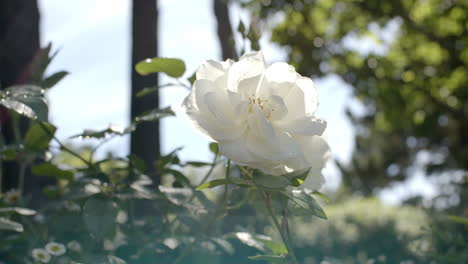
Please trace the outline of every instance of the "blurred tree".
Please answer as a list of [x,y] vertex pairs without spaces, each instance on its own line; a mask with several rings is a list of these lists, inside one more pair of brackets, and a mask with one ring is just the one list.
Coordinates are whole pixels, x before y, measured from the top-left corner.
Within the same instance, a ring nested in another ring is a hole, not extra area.
[[[136,94],[144,88],[157,86],[158,80],[157,75],[142,76],[135,71],[134,66],[139,62],[147,58],[156,57],[158,48],[158,19],[157,0],[149,1],[133,0],[132,19],[132,52],[131,75],[131,120],[134,120],[135,117],[159,106],[159,97],[158,93],[152,93],[143,97],[136,97]],[[153,122],[144,122],[138,125],[134,133],[131,134],[131,148],[130,152],[142,158],[145,162],[150,173],[154,174],[154,162],[160,154],[160,145],[159,122],[155,121]],[[159,183],[159,177],[156,177],[155,181]]]
[[[267,18],[279,12],[284,14],[284,19],[273,28],[272,41],[288,48],[289,59],[303,75],[320,77],[330,74],[336,75],[352,86],[353,91],[366,110],[364,114],[347,111],[357,132],[354,152],[350,164],[340,165],[343,173],[343,186],[363,195],[372,195],[374,191],[410,177],[419,169],[424,169],[428,175],[445,175],[465,174],[465,181],[468,167],[468,2],[461,0],[360,1],[344,0],[277,0],[253,1],[243,3],[263,18]],[[468,201],[452,195],[456,193],[467,196],[466,184],[457,184],[458,191],[448,190],[448,194],[452,196],[451,201]]]
[[[36,0],[19,0],[15,1],[7,0],[0,0],[0,90],[16,84],[32,83],[31,65],[34,58],[39,49],[39,12]],[[15,138],[13,128],[13,120],[6,109],[0,106],[0,132],[5,144],[11,144],[15,143]],[[17,188],[19,168],[17,162],[5,162],[1,168],[4,179],[3,185],[4,189]],[[20,122],[20,132],[24,134],[30,122],[21,117]],[[26,189],[39,189],[30,181],[26,181]]]
[[222,60],[231,59],[236,59],[237,57],[235,49],[234,40],[230,18],[229,14],[228,3],[226,0],[213,0],[213,8],[215,16],[217,23],[217,33],[221,48],[222,52]]

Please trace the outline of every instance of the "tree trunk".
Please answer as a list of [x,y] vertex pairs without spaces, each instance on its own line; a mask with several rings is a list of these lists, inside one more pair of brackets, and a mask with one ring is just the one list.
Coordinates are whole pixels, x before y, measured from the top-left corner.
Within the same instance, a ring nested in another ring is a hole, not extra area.
[[[147,87],[153,87],[157,85],[158,80],[156,75],[146,76],[142,76],[137,73],[134,68],[135,64],[146,58],[157,56],[158,16],[156,0],[142,1],[144,0],[133,0],[132,19],[132,54],[131,77],[131,118],[132,120],[137,116],[149,110],[159,106],[159,98],[158,93],[153,93],[139,98],[135,97],[138,92]],[[131,153],[136,155],[144,160],[151,175],[155,175],[153,162],[158,158],[160,153],[159,126],[159,122],[145,122],[138,125],[138,126],[131,136]],[[159,177],[156,176],[152,178],[159,184]]]
[[[0,89],[16,84],[30,83],[32,79],[31,73],[29,71],[31,62],[39,49],[39,12],[36,0],[0,0]],[[5,162],[2,167],[3,177],[3,189],[17,188],[19,169],[17,162]],[[5,144],[10,144],[15,142],[11,120],[6,109],[0,106],[0,130]],[[29,123],[24,117],[20,122],[20,132],[24,135]],[[29,184],[26,187],[30,192],[32,188],[39,190],[38,186],[31,186]],[[26,183],[32,183],[29,179]]]
[[222,58],[225,60],[229,58],[232,59],[237,59],[236,56],[233,34],[229,15],[228,6],[225,0],[213,0],[213,8],[217,23],[217,34],[220,44],[222,52]]

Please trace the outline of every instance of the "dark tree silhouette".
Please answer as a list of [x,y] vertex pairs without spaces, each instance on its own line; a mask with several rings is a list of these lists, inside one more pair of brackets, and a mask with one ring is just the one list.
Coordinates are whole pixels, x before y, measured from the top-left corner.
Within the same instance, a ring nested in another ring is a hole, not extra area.
[[217,23],[217,34],[220,44],[222,52],[222,57],[224,60],[229,58],[236,59],[236,53],[234,47],[234,42],[232,29],[227,2],[224,0],[213,0],[213,8]]
[[[159,107],[159,97],[157,92],[137,99],[136,94],[146,87],[153,87],[157,85],[158,81],[157,76],[153,75],[149,76],[141,76],[134,70],[134,65],[143,59],[157,56],[158,42],[157,43],[158,29],[158,20],[157,1],[148,1],[134,0],[132,12],[132,54],[131,77],[131,116],[132,120],[137,116],[151,109]],[[160,155],[159,122],[146,122],[139,125],[131,136],[131,153],[136,155],[144,160],[151,173],[154,173],[153,161]]]
[[[32,82],[31,77],[30,66],[33,59],[39,48],[39,12],[36,0],[0,0],[0,88],[3,89],[12,85]],[[0,106],[0,130],[5,144],[14,143],[14,138],[11,119],[6,109]],[[3,186],[5,189],[16,188],[17,184],[18,166],[15,162],[4,162],[2,170],[4,179]],[[20,122],[20,129],[23,134],[26,130],[29,122],[23,118]],[[34,188],[34,185],[29,187]]]

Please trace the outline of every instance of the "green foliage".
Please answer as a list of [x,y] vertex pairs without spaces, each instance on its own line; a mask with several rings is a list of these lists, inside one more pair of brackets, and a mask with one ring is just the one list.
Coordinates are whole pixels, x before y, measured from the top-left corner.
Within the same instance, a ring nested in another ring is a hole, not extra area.
[[46,101],[44,97],[44,92],[42,88],[34,85],[18,85],[16,86],[9,87],[3,91],[0,91],[0,104],[20,114],[32,119],[36,119],[40,121],[47,121],[48,117],[48,110]]
[[0,217],[0,230],[9,230],[19,232],[23,232],[24,229],[22,224],[15,222],[3,217]]
[[[468,5],[466,1],[405,1],[399,0],[389,2],[336,0],[322,1],[283,0],[261,1],[251,0],[244,4],[257,15],[268,20],[281,12],[285,18],[272,28],[272,41],[286,48],[290,61],[302,75],[316,77],[335,76],[350,85],[354,94],[364,107],[365,113],[347,112],[357,134],[354,153],[350,164],[339,164],[343,174],[343,186],[354,192],[371,196],[375,188],[384,188],[394,182],[402,181],[411,176],[418,157],[421,153],[428,153],[430,158],[417,165],[423,167],[428,175],[440,175],[458,170],[468,171],[468,143],[465,139],[468,133],[466,105],[468,98],[468,36],[467,31],[468,15]],[[462,196],[467,190],[459,187],[458,195]]]
[[167,108],[159,109],[154,109],[147,112],[141,115],[136,117],[135,120],[136,122],[151,121],[159,120],[160,119],[169,116],[174,116],[175,114],[175,112],[170,108],[172,107],[165,107]]
[[67,71],[61,71],[56,73],[55,73],[48,77],[44,79],[42,86],[45,88],[50,88],[54,86],[70,73],[66,72]]
[[95,239],[101,240],[107,237],[110,237],[115,234],[115,220],[117,216],[118,210],[117,206],[114,201],[110,199],[106,199],[106,197],[98,194],[87,199],[83,207],[83,212],[82,216],[86,228]]
[[135,70],[142,75],[146,75],[159,72],[162,72],[172,77],[176,78],[180,77],[184,74],[186,69],[185,64],[182,60],[173,58],[149,58],[140,62],[135,66]]
[[55,165],[51,163],[43,163],[32,167],[32,173],[39,176],[49,176],[54,177],[58,179],[64,179],[62,180],[72,181],[74,177],[74,173],[72,171],[68,170],[64,170]]
[[216,187],[221,185],[225,185],[229,183],[231,183],[231,181],[227,179],[217,179],[215,180],[209,181],[201,185],[196,188],[197,190],[208,189]]
[[56,127],[51,124],[47,123],[40,123],[38,122],[33,124],[27,132],[25,137],[24,144],[26,148],[30,150],[39,152],[48,149],[49,144],[54,136],[56,129]]

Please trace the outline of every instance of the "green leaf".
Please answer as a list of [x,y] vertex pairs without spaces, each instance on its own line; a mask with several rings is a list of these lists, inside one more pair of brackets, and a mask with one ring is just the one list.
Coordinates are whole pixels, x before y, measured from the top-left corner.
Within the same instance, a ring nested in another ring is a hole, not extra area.
[[184,74],[185,70],[185,64],[182,60],[173,58],[159,58],[149,58],[142,61],[136,64],[135,68],[138,73],[142,75],[146,75],[154,73],[161,72],[165,73],[170,76],[176,78],[180,77]]
[[261,32],[258,23],[258,21],[252,21],[249,27],[249,32],[247,33],[247,37],[250,41],[251,43],[251,49],[255,51],[261,50],[260,49],[259,41],[261,37]]
[[55,178],[69,181],[73,181],[74,177],[74,175],[72,171],[66,170],[60,168],[54,164],[50,163],[43,163],[32,167],[32,173],[39,176],[48,176],[55,177]]
[[306,168],[308,169],[298,170],[294,171],[290,173],[282,175],[284,177],[285,177],[290,180],[292,186],[297,187],[301,185],[304,181],[308,174],[310,170],[310,168]]
[[14,213],[27,216],[31,215],[35,215],[36,213],[36,211],[31,209],[18,207],[8,207],[6,208],[0,208],[0,213]]
[[243,22],[241,21],[243,20],[240,20],[237,28],[237,30],[244,38],[245,34],[246,28]]
[[193,85],[196,79],[196,72],[195,72],[187,79],[191,85]]
[[261,187],[268,189],[283,189],[289,185],[290,181],[286,178],[281,176],[277,176],[267,175],[260,173],[256,173],[253,177],[254,182]]
[[0,230],[7,230],[19,232],[23,232],[24,230],[24,229],[21,223],[15,222],[3,217],[0,217]]
[[63,71],[59,71],[46,78],[42,83],[42,87],[47,88],[45,89],[50,88],[54,86],[59,82],[66,76],[70,73],[69,72]]
[[177,86],[177,84],[173,83],[169,83],[155,87],[147,87],[143,89],[136,94],[136,97],[142,97],[155,92],[159,90],[161,88],[172,86]]
[[17,153],[21,151],[23,149],[22,145],[18,144],[13,144],[15,145],[9,145],[3,146],[0,150],[0,157],[5,161],[9,161],[13,160],[17,157]]
[[197,187],[196,190],[209,189],[222,185],[225,185],[230,183],[232,182],[226,179],[216,179],[211,181],[206,182],[203,184]]
[[285,256],[281,255],[278,256],[274,255],[259,255],[255,256],[249,256],[248,258],[252,260],[261,260],[268,261],[271,263],[285,263]]
[[129,160],[133,167],[134,167],[141,172],[145,172],[146,170],[146,164],[144,160],[135,154],[130,154],[128,157]]
[[83,131],[83,133],[76,135],[75,135],[70,138],[77,138],[75,137],[87,139],[92,138],[101,139],[99,138],[104,138],[108,135],[117,135],[121,136],[127,134],[128,134],[135,130],[135,126],[132,126],[125,128],[118,125],[110,125],[109,127],[103,130],[94,130],[88,129]]
[[454,222],[466,225],[468,225],[468,219],[466,218],[461,217],[457,216],[450,215],[446,217],[448,218],[448,219]]
[[272,253],[276,255],[276,254],[280,255],[281,254],[287,254],[288,252],[287,248],[286,247],[283,243],[276,242],[272,240],[263,239],[258,237],[255,237],[254,239],[262,243],[266,247],[272,251]]
[[209,148],[212,153],[217,154],[219,153],[219,147],[217,143],[216,142],[212,142],[209,144]]
[[297,190],[293,190],[291,193],[281,192],[286,196],[295,204],[300,207],[305,209],[309,212],[318,217],[324,219],[328,219],[324,211],[318,203],[312,197],[301,190],[301,191]]
[[35,151],[42,151],[48,149],[50,141],[52,140],[56,130],[56,127],[49,123],[41,123],[37,122],[32,125],[27,132],[25,138],[24,144],[26,148]]
[[186,162],[185,165],[191,165],[189,166],[199,167],[210,166],[213,164],[205,162],[189,161],[190,162]]
[[32,119],[36,119],[40,121],[48,121],[48,108],[47,103],[43,95],[44,91],[41,87],[32,85],[15,85],[17,86],[12,86],[6,89],[1,93],[1,97],[0,104],[20,114]]
[[53,54],[50,58],[49,56],[52,46],[51,42],[47,46],[47,47],[39,49],[39,50],[33,60],[32,67],[32,75],[34,82],[38,84],[42,81],[42,78],[47,67],[50,63],[57,53]]
[[190,186],[190,182],[188,178],[182,173],[179,171],[167,168],[163,171],[165,173],[172,174],[177,182],[184,184],[188,186]]
[[85,226],[93,237],[99,240],[113,235],[115,231],[115,220],[117,215],[118,209],[115,203],[111,200],[102,195],[95,195],[88,199],[85,203],[83,207],[83,215],[82,215]]
[[317,191],[315,191],[311,193],[313,194],[311,195],[314,195],[320,198],[325,201],[325,202],[330,203],[330,199],[325,195]]
[[172,107],[165,107],[167,108],[159,109],[154,109],[148,112],[136,117],[135,120],[136,122],[151,121],[155,121],[165,117],[172,116],[176,115],[175,114],[175,112],[170,108]]

